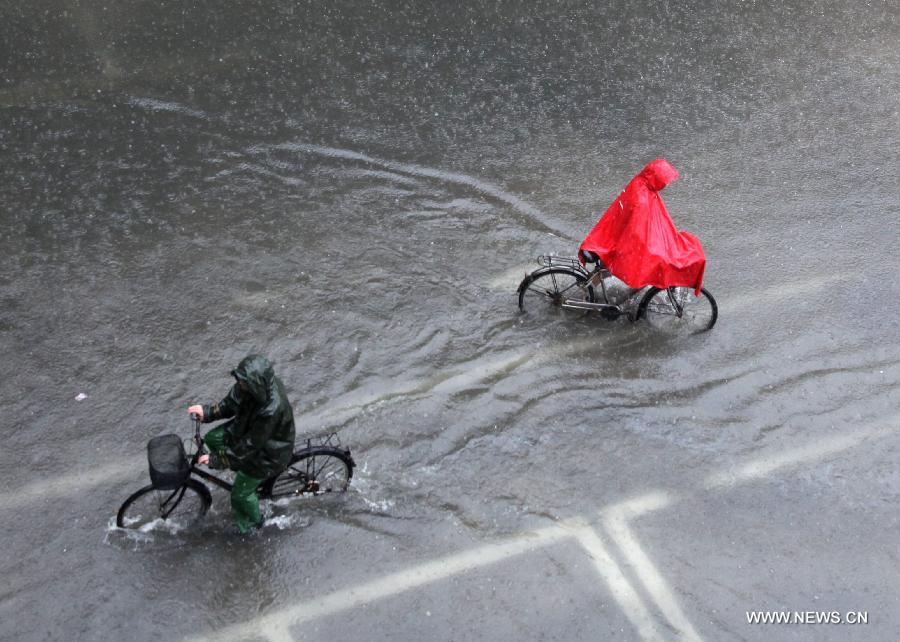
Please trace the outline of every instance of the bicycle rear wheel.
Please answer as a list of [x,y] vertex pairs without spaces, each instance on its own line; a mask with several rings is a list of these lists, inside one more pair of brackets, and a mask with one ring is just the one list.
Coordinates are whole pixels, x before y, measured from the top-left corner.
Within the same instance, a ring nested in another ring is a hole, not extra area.
[[587,277],[573,269],[561,267],[553,267],[539,270],[525,277],[518,289],[518,300],[519,308],[523,311],[536,314],[552,312],[561,308],[562,304],[567,300],[595,302],[593,286],[586,285]]
[[319,446],[304,449],[295,453],[288,468],[277,476],[266,481],[262,487],[263,496],[277,499],[309,494],[334,493],[344,492],[349,485],[353,472],[354,463],[348,451],[328,446]]
[[116,522],[118,527],[134,530],[143,530],[159,520],[181,528],[189,526],[205,515],[211,504],[211,496],[207,487],[195,479],[188,479],[183,486],[175,490],[160,490],[151,485],[146,486],[135,492],[123,503],[118,512]]
[[706,289],[702,289],[700,296],[694,296],[693,289],[688,287],[673,287],[666,290],[651,288],[644,296],[638,308],[637,319],[645,318],[650,325],[656,329],[671,333],[680,333],[687,334],[705,331],[713,327],[717,319],[717,305],[714,298]]

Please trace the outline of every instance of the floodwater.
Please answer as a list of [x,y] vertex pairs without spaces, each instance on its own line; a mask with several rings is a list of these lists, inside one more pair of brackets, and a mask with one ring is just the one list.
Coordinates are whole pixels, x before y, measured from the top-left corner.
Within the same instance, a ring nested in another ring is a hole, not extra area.
[[[462,2],[102,2],[8,3],[0,12],[0,321],[2,437],[0,639],[228,639],[892,639],[900,628],[897,532],[900,494],[900,290],[897,279],[900,203],[900,11],[896,2]],[[201,526],[127,534],[112,527],[118,504],[147,480],[145,441],[166,431],[190,435],[186,406],[225,394],[230,369],[251,350],[271,357],[292,398],[300,436],[336,431],[359,464],[347,495],[272,507],[262,534],[246,541],[231,534],[227,494],[214,490],[213,510]],[[720,319],[711,333],[675,339],[622,319],[613,322],[572,312],[541,323],[517,310],[515,287],[539,254],[573,255],[582,236],[633,175],[656,156],[670,159],[682,176],[662,193],[677,225],[701,237],[708,257],[705,286],[718,298]],[[837,612],[842,624],[750,624],[749,611]],[[847,623],[859,611],[868,623]]]

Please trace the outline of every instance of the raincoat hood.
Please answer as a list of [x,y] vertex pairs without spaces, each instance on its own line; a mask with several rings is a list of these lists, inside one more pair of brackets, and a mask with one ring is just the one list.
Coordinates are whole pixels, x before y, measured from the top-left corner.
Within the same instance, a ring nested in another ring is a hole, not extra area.
[[270,398],[270,392],[275,376],[271,363],[262,355],[249,355],[243,359],[231,373],[234,378],[247,384],[249,394],[258,404],[263,404]]
[[223,432],[222,442],[209,453],[214,467],[232,469],[259,480],[267,479],[283,471],[291,463],[295,439],[293,412],[283,384],[275,374],[269,360],[261,355],[251,354],[242,360],[231,373],[236,380],[225,397],[218,403],[203,407],[203,421],[208,422],[230,419],[220,426]]
[[649,163],[639,174],[647,183],[648,187],[652,190],[657,192],[661,190],[670,183],[678,179],[679,175],[678,171],[669,162],[664,159],[656,159]]

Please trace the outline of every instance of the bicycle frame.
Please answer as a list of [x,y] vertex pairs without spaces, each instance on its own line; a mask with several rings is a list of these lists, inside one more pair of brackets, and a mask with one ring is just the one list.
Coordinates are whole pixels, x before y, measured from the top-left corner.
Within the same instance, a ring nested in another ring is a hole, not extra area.
[[[233,490],[233,484],[200,468],[197,463],[201,454],[203,453],[203,446],[204,442],[200,432],[200,419],[193,418],[195,429],[194,440],[197,447],[197,450],[191,458],[188,476],[194,475],[215,485],[229,492]],[[317,445],[334,445],[332,439],[337,437],[335,433],[332,433],[320,441]],[[306,441],[306,449],[313,449],[312,439],[308,438]],[[261,488],[267,480],[265,479],[260,482]],[[304,450],[302,449],[293,453],[296,455]],[[183,490],[183,486],[175,491]],[[341,444],[338,439],[337,444]]]
[[542,256],[538,259],[540,264],[549,268],[563,266],[575,270],[584,276],[586,281],[578,286],[582,291],[586,291],[588,287],[599,287],[602,295],[602,301],[594,302],[575,299],[564,299],[561,304],[563,308],[605,312],[607,314],[617,315],[624,314],[625,310],[619,305],[610,302],[605,282],[608,277],[612,276],[611,272],[599,261],[595,264],[593,270],[589,271],[576,259],[551,256]]
[[674,295],[673,288],[668,288],[666,291],[668,300],[672,305],[676,313],[677,318],[682,318],[684,309],[683,301],[678,301]]

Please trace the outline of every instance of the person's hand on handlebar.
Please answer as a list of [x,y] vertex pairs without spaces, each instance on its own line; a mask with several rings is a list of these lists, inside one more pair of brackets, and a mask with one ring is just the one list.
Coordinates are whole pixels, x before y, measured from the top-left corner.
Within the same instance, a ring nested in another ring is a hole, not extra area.
[[[189,407],[188,412],[192,418],[197,420],[202,421],[204,417],[203,405],[196,404]],[[197,458],[197,463],[200,465],[209,465],[209,454],[202,454]]]

